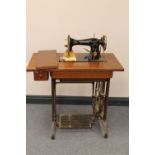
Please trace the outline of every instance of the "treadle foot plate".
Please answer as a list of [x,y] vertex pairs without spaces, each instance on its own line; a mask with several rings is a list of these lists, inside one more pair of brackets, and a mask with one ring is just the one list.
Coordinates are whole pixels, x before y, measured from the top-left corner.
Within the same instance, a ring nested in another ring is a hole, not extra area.
[[70,115],[72,114],[64,115],[65,114],[61,115],[63,114],[59,115],[59,120],[58,118],[59,122],[59,128],[66,129],[90,129],[92,126],[92,115]]

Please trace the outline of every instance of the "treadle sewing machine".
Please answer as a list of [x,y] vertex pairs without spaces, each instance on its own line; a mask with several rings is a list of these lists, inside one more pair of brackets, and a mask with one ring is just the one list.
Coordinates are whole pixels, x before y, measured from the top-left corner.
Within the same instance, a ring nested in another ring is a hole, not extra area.
[[[34,80],[41,81],[48,80],[51,76],[52,102],[52,113],[51,134],[51,138],[55,140],[55,133],[57,127],[62,128],[91,128],[96,120],[98,120],[101,128],[101,133],[106,139],[108,135],[107,116],[107,106],[108,98],[110,83],[110,78],[112,78],[114,71],[124,71],[124,69],[115,56],[111,53],[103,53],[106,49],[107,44],[106,40],[106,36],[101,37],[101,39],[93,38],[84,39],[80,40],[76,40],[68,36],[67,43],[67,50],[63,53],[57,53],[56,50],[42,51],[33,54],[31,59],[27,67],[27,72],[33,72],[34,76]],[[60,83],[92,83],[92,114],[87,115],[85,114],[61,114],[57,115],[56,110],[56,84]],[[90,53],[75,53],[71,48],[76,45],[83,45],[90,46],[90,50],[85,50]],[[103,52],[100,51],[102,46]]]
[[[101,39],[93,38],[84,39],[80,40],[76,40],[72,38],[69,35],[67,39],[68,43],[66,46],[67,47],[67,51],[65,51],[63,59],[65,61],[84,61],[84,60],[87,61],[103,61],[101,55],[101,48],[102,46],[104,52],[106,49],[107,43],[106,36],[102,36]],[[83,56],[83,60],[81,58],[81,60],[76,58],[76,57],[73,50],[72,49],[73,45],[74,46],[76,45],[81,45],[90,46],[90,50],[86,49],[85,50],[89,52],[89,55],[88,55],[84,57]]]

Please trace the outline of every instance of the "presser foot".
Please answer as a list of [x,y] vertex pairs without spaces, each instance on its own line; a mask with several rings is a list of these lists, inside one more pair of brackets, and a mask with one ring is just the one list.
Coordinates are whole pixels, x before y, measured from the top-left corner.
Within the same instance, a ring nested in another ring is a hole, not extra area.
[[62,58],[63,61],[76,61],[76,56],[74,52],[72,51],[65,51]]

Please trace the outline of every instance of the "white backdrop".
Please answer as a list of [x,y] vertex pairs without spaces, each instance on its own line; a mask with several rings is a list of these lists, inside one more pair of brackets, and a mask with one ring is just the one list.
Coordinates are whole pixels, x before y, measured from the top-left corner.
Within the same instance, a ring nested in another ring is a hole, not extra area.
[[[110,52],[114,53],[126,70],[123,72],[115,72],[111,81],[110,96],[115,97],[128,97],[129,90],[128,83],[128,76],[129,78],[128,69],[129,69],[128,62],[128,53],[129,49],[128,44],[129,44],[128,37],[128,25],[129,27],[128,18],[128,0],[116,0],[118,1],[110,0],[46,0],[27,0],[27,51],[27,62],[29,61],[33,53],[39,50],[54,49],[61,52],[65,51],[65,40],[68,34],[72,37],[76,39],[81,39],[91,37],[95,34],[95,37],[100,38],[103,34],[107,35],[107,41],[108,43],[106,52]],[[58,86],[57,93],[59,95],[68,95],[87,96],[91,94],[91,86],[87,84],[67,84]],[[50,80],[46,82],[38,82],[33,80],[33,73],[27,73],[27,95],[50,95]],[[74,46],[75,50],[83,51],[83,47]]]

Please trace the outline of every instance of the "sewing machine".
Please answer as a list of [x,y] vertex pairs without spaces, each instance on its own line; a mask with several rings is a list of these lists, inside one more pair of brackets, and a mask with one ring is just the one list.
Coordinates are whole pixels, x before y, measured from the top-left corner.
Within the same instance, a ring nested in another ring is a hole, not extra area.
[[81,58],[80,60],[78,59],[77,58],[73,50],[72,51],[73,46],[77,45],[81,45],[90,46],[90,50],[86,49],[85,49],[88,53],[89,51],[89,55],[85,56],[83,60],[84,61],[103,61],[102,57],[101,56],[101,48],[102,46],[104,52],[106,49],[107,44],[107,40],[105,35],[100,38],[102,39],[92,38],[78,40],[71,38],[69,34],[67,40],[67,45],[64,45],[68,48],[67,49],[64,53],[63,58],[64,61],[81,61]]
[[[32,57],[27,67],[27,72],[33,72],[35,82],[36,81],[47,81],[51,77],[52,106],[51,107],[52,115],[50,135],[52,139],[55,139],[56,128],[64,129],[63,128],[73,129],[76,128],[92,128],[92,127],[98,119],[101,128],[101,132],[105,139],[108,137],[107,114],[108,97],[109,93],[110,84],[110,80],[113,76],[113,72],[118,71],[124,71],[124,69],[117,59],[114,54],[110,53],[101,53],[101,46],[105,50],[107,45],[106,40],[106,36],[101,37],[101,39],[92,38],[80,40],[76,40],[68,36],[67,50],[64,54],[56,51],[57,50],[40,51],[33,53]],[[88,83],[92,84],[92,114],[86,115],[88,114],[57,114],[56,101],[56,85],[63,83]],[[84,53],[74,53],[72,49],[73,45],[83,45],[90,46],[90,51],[89,55]],[[70,62],[68,63],[63,61],[73,61],[80,57],[85,58],[87,62],[79,61],[81,62]],[[60,61],[59,58],[63,56],[67,60]],[[103,62],[101,58],[105,58]],[[98,63],[94,62],[98,60]]]

